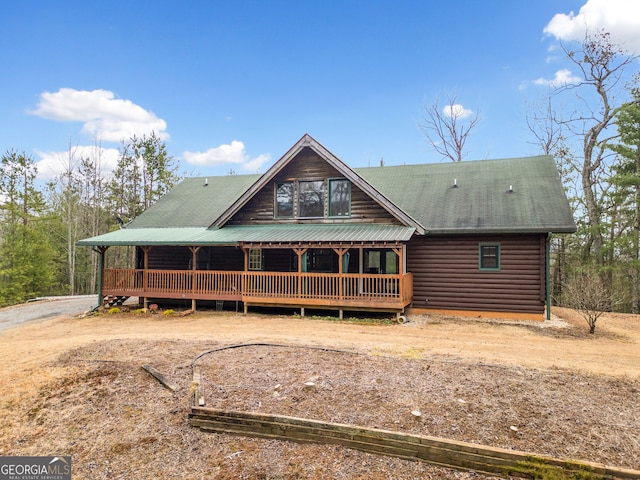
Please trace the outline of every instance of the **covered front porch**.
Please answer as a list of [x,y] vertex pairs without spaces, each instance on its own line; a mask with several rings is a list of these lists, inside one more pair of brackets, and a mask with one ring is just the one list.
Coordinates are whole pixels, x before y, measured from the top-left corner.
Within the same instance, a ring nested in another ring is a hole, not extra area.
[[239,301],[243,303],[245,314],[250,306],[283,306],[301,309],[303,316],[305,308],[338,310],[341,317],[344,310],[401,312],[411,302],[412,290],[412,277],[410,273],[394,275],[376,274],[340,274],[283,272],[159,270],[137,269],[105,269],[103,275],[102,298],[139,296],[147,305],[149,299],[176,299],[191,300],[193,310],[198,300],[213,301]]
[[[146,307],[150,301],[165,299],[191,301],[191,309],[196,309],[198,301],[230,301],[243,302],[245,314],[251,306],[295,307],[304,315],[304,308],[337,310],[342,317],[343,311],[383,311],[401,313],[411,303],[413,294],[413,275],[406,271],[406,244],[414,229],[391,225],[363,225],[295,225],[227,227],[219,230],[197,229],[155,229],[121,230],[83,242],[99,253],[101,266],[100,299],[138,296]],[[103,268],[111,246],[132,246],[136,248],[135,268]]]

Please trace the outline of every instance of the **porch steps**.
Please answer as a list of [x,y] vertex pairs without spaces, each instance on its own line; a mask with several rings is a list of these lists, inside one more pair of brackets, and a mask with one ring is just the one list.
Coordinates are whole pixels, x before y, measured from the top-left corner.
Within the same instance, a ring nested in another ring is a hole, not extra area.
[[111,307],[118,306],[118,307],[123,305],[129,298],[129,296],[117,296],[119,295],[114,296],[110,295],[103,298],[103,305]]

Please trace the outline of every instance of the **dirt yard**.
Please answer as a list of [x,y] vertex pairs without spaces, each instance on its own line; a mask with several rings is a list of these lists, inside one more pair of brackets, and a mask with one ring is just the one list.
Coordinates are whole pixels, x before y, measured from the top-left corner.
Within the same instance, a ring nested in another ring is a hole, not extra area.
[[[189,426],[187,415],[192,397],[191,364],[202,353],[236,344],[267,343],[279,346],[255,346],[210,352],[196,360],[202,370],[207,406],[275,413],[436,436],[640,470],[640,316],[610,314],[600,319],[594,336],[587,333],[587,324],[572,311],[557,309],[553,321],[543,323],[469,319],[438,316],[415,316],[408,324],[356,323],[318,318],[214,312],[181,317],[157,314],[149,317],[124,314],[76,318],[61,316],[0,333],[0,455],[72,455],[75,479],[238,478],[289,479],[300,478],[440,478],[481,479],[485,476],[328,446],[305,445],[202,433]],[[164,388],[140,367],[145,364],[152,365],[180,386],[175,393]],[[420,410],[419,419],[410,412]],[[311,391],[304,383],[314,382]]]

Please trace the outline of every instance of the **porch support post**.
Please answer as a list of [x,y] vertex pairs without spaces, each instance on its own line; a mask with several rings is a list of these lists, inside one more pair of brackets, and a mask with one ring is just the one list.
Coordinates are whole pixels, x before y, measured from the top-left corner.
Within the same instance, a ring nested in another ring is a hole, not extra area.
[[[294,254],[295,252],[299,260],[297,261],[298,267],[298,282],[297,288],[298,296],[300,297],[302,293],[302,276],[303,266],[302,264],[303,256],[306,252],[308,248],[293,248]],[[305,316],[305,311],[304,307],[301,307],[301,316]]]
[[305,248],[294,248],[293,250],[296,254],[298,257],[298,273],[302,273],[303,269],[302,262],[302,257],[306,251],[309,249]]
[[105,254],[109,247],[107,246],[99,246],[93,250],[99,255],[98,260],[98,270],[97,289],[98,299],[97,308],[103,306],[104,299],[103,294],[103,286],[104,266]]
[[551,302],[550,279],[550,255],[551,233],[548,233],[545,243],[545,275],[546,305],[546,320],[549,321],[551,320]]
[[[247,274],[249,267],[249,250],[243,246],[241,246],[244,256],[244,271],[242,279],[242,285],[241,289],[243,297],[246,292],[246,287],[248,278]],[[248,313],[248,307],[247,303],[243,301],[243,310],[245,315],[249,314]]]
[[344,271],[343,264],[343,256],[348,252],[349,248],[333,248],[334,252],[339,256],[339,275],[343,275]]
[[362,294],[363,290],[363,280],[362,275],[364,271],[364,246],[363,248],[362,246],[358,248],[359,256],[359,264],[358,271],[359,275],[358,282],[358,294]]
[[398,296],[399,300],[404,300],[404,290],[403,292],[404,284],[403,280],[404,270],[404,265],[403,256],[404,246],[392,248],[398,257]]
[[[343,276],[344,272],[343,263],[343,258],[344,254],[348,252],[349,248],[333,248],[334,252],[338,255],[339,259],[338,265],[339,265],[339,297],[342,301],[344,297],[344,285]],[[339,309],[339,319],[342,320],[343,318],[343,309]]]
[[[148,285],[148,254],[152,247],[150,246],[144,246],[140,248],[143,252],[143,293],[144,291],[146,296]],[[148,297],[144,296],[143,299],[143,308],[146,310],[148,307]]]
[[242,249],[244,256],[244,271],[247,272],[248,272],[249,268],[249,249],[244,247],[242,247]]
[[192,276],[191,281],[192,299],[192,306],[191,308],[195,313],[196,309],[196,300],[193,296],[195,292],[196,277],[195,273],[197,269],[197,254],[201,247],[197,246],[195,247],[189,247],[189,249],[192,253]]
[[399,266],[398,271],[400,275],[404,274],[405,272],[404,257],[403,252],[404,254],[404,245],[402,246],[393,248],[393,250],[398,256],[399,260],[398,264]]

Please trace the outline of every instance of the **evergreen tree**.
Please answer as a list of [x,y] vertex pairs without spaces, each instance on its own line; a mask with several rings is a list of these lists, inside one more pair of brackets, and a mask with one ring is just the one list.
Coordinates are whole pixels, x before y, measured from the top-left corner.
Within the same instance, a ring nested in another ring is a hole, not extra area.
[[22,302],[30,298],[52,293],[55,285],[56,260],[49,236],[51,229],[51,218],[47,215],[43,194],[35,188],[35,179],[37,171],[34,160],[25,154],[9,151],[2,158],[0,165],[0,215],[2,219],[0,234],[0,306]]
[[[174,158],[167,153],[166,145],[153,132],[148,136],[144,135],[140,137],[134,136],[122,143],[121,151],[117,166],[108,185],[109,213],[120,222],[128,222],[134,219],[153,204],[163,195],[169,191],[179,180],[177,173],[178,166],[174,162]],[[116,265],[133,267],[135,263],[135,252],[132,248],[127,253],[115,247],[108,259]]]
[[113,177],[109,185],[109,196],[113,213],[126,221],[130,221],[139,215],[173,187],[178,182],[177,167],[174,162],[174,158],[167,153],[166,145],[152,132],[149,136],[144,135],[140,137],[134,136],[127,141],[123,141],[120,155],[117,166],[113,173]]
[[624,275],[622,285],[631,289],[629,302],[631,313],[638,313],[640,296],[640,87],[631,88],[632,100],[619,108],[616,115],[616,123],[619,135],[619,142],[610,147],[618,154],[618,161],[614,169],[615,173],[611,180],[613,187],[612,204],[616,206],[616,225],[612,230],[615,234],[614,241],[610,249],[617,255],[616,262],[618,269]]

